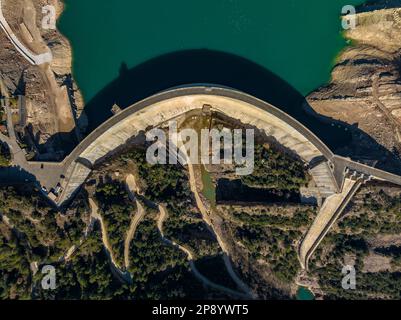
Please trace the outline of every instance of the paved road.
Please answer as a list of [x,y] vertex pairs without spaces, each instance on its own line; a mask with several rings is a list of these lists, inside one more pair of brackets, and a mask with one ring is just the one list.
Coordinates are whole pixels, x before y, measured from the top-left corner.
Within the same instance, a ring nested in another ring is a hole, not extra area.
[[18,52],[23,55],[24,58],[31,64],[36,65],[40,65],[46,63],[51,62],[53,58],[52,53],[49,51],[45,53],[37,55],[33,54],[16,36],[10,27],[3,14],[2,9],[2,1],[0,0],[0,26],[6,34],[8,38],[12,43]]
[[9,146],[11,150],[13,157],[13,162],[20,165],[26,165],[27,163],[24,152],[22,151],[17,142],[14,127],[12,121],[12,115],[11,110],[7,103],[2,98],[1,103],[1,107],[6,110],[7,122],[7,128],[9,136],[9,137],[6,136],[0,133],[0,139],[7,143]]
[[235,272],[229,257],[229,252],[227,247],[224,241],[217,231],[216,231],[212,222],[210,219],[209,213],[202,200],[197,189],[194,169],[192,164],[188,161],[190,188],[195,198],[196,203],[198,208],[201,213],[203,219],[210,232],[215,236],[223,252],[223,260],[225,264],[227,270],[230,276],[239,288],[246,294],[248,298],[256,298],[255,294],[252,291],[238,276]]
[[12,155],[12,167],[6,168],[2,168],[0,171],[0,181],[6,181],[10,184],[17,183],[38,183],[42,186],[46,187],[48,191],[56,187],[60,180],[61,175],[65,174],[67,167],[66,163],[46,162],[35,162],[26,160],[25,152],[20,147],[17,141],[12,120],[11,108],[9,107],[7,98],[5,99],[0,99],[1,107],[5,109],[7,117],[7,126],[9,137],[6,136],[0,133],[0,140],[7,143],[10,148]]
[[[162,92],[132,105],[109,119],[97,128],[80,143],[62,163],[66,168],[72,163],[78,159],[83,152],[105,133],[124,119],[142,110],[159,102],[174,98],[195,95],[214,95],[242,101],[267,112],[287,123],[306,138],[322,153],[326,160],[331,162],[334,167],[333,177],[336,184],[337,191],[340,192],[344,177],[343,169],[347,166],[351,168],[356,167],[360,167],[360,165],[352,161],[334,155],[332,151],[314,134],[302,124],[287,114],[270,104],[239,91],[225,88],[201,86],[196,86],[192,87],[186,87]],[[383,171],[372,170],[366,165],[363,169],[368,174],[372,173],[378,177],[401,185],[401,177],[384,173]]]
[[20,166],[26,171],[37,177],[37,179],[42,185],[54,187],[58,183],[60,175],[64,175],[70,166],[80,157],[83,152],[103,134],[127,117],[159,102],[174,98],[200,94],[207,95],[214,95],[234,99],[245,102],[265,111],[284,121],[298,131],[305,137],[322,153],[324,157],[334,165],[334,176],[339,193],[341,191],[341,187],[344,180],[344,171],[346,167],[375,177],[384,180],[401,185],[401,177],[390,173],[367,166],[333,154],[329,148],[316,136],[309,130],[299,122],[275,107],[265,102],[244,93],[235,90],[223,88],[202,86],[196,86],[194,87],[186,87],[162,92],[137,103],[129,107],[107,120],[90,134],[60,163],[46,163],[46,170],[42,170],[41,163],[32,162],[24,163]]
[[354,170],[367,176],[371,176],[377,179],[393,183],[397,185],[401,185],[401,176],[384,171],[355,161],[350,160],[350,159],[335,155],[333,158],[334,163],[341,168],[349,168],[350,170]]
[[261,109],[284,121],[303,135],[322,152],[327,159],[331,159],[334,155],[330,149],[314,134],[302,124],[284,112],[270,104],[240,91],[226,88],[201,86],[187,87],[179,88],[162,92],[136,103],[110,118],[88,135],[72,152],[65,161],[70,163],[78,158],[82,153],[86,149],[103,134],[129,116],[157,103],[163,101],[174,98],[195,95],[206,95],[224,97],[248,103],[256,108]]

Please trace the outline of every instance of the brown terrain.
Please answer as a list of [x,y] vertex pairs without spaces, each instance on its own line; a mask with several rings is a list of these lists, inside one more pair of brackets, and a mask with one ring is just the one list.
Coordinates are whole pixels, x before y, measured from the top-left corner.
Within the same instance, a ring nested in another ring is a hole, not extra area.
[[[76,120],[83,108],[83,99],[71,75],[71,65],[72,61],[70,43],[56,30],[42,29],[42,20],[44,16],[41,9],[47,5],[53,5],[56,9],[57,18],[61,13],[63,9],[63,3],[58,0],[1,0],[3,14],[15,35],[21,41],[23,45],[36,55],[51,51],[53,58],[51,62],[38,65],[32,65],[17,51],[12,43],[6,36],[5,32],[0,32],[0,41],[2,48],[0,52],[0,80],[2,84],[2,95],[10,98],[11,102],[12,113],[19,115],[14,118],[14,123],[19,125],[17,129],[23,137],[23,141],[33,145],[32,149],[44,155],[59,152],[61,157],[63,144],[79,139],[80,133],[76,129]],[[22,95],[22,111],[17,106],[17,101]]]
[[[316,206],[296,203],[242,203],[233,199],[226,203],[213,203],[205,194],[206,187],[202,178],[203,172],[201,166],[189,166],[187,173],[192,200],[187,222],[196,222],[204,227],[205,239],[212,238],[213,247],[206,253],[224,252],[227,271],[238,287],[248,294],[252,291],[262,298],[280,297],[287,298],[294,296],[299,283],[304,283],[320,296],[324,291],[339,296],[338,288],[332,288],[325,279],[329,278],[332,266],[358,265],[362,274],[400,271],[401,258],[393,256],[384,249],[401,245],[400,202],[401,188],[378,183],[365,186],[355,197],[314,256],[311,274],[307,275],[300,270],[296,252],[302,238],[316,215]],[[400,161],[401,147],[401,88],[400,67],[401,37],[401,9],[368,6],[360,7],[356,29],[347,31],[344,35],[354,43],[341,53],[333,70],[330,84],[320,88],[307,97],[308,105],[304,107],[316,116],[347,124],[354,137],[351,146],[336,151],[359,158],[379,160],[379,165],[390,171],[401,171]],[[9,98],[8,105],[12,110],[17,130],[24,142],[30,141],[42,157],[54,160],[63,156],[63,144],[79,140],[85,125],[76,121],[83,110],[83,99],[71,75],[72,56],[69,42],[56,30],[41,29],[42,7],[49,4],[55,6],[58,16],[64,7],[60,0],[1,0],[3,14],[18,38],[33,54],[41,54],[50,49],[53,56],[52,62],[33,66],[17,51],[4,32],[0,32],[0,81],[1,95]],[[115,162],[107,161],[93,173],[86,186],[86,191],[93,195],[96,191],[96,183],[105,180],[124,182],[127,176],[137,169],[131,160],[125,162],[122,158]],[[181,126],[200,128],[232,123],[232,119],[213,119],[208,115],[200,120],[195,117],[179,121]],[[233,179],[233,166],[205,166],[215,187],[219,178]],[[142,212],[136,221],[129,217],[128,222],[132,222],[132,228],[125,244],[124,259],[127,266],[129,244],[141,219]],[[363,250],[349,246],[350,239],[363,244]],[[401,5],[401,1],[380,1],[388,5],[395,4]],[[128,224],[123,226],[123,234],[130,228]],[[94,209],[96,218],[101,220],[101,215]],[[270,143],[260,140],[267,149]],[[139,188],[143,189],[143,182],[139,181]],[[192,240],[193,232],[185,240]]]
[[[311,285],[312,291],[322,294],[329,299],[365,299],[369,298],[380,299],[384,298],[399,299],[399,287],[400,283],[397,277],[401,269],[400,264],[400,256],[398,252],[401,244],[400,203],[401,187],[379,182],[369,182],[359,190],[345,211],[324,240],[312,258],[312,267],[307,280],[316,283],[320,283],[319,287]],[[347,265],[354,266],[357,274],[357,290],[351,291],[343,290],[341,286],[341,268]]]
[[[401,134],[400,130],[401,118],[401,81],[400,77],[401,17],[400,1],[376,1],[377,5],[367,5],[357,9],[357,24],[355,29],[351,29],[345,32],[345,37],[352,41],[352,45],[346,48],[339,56],[332,72],[332,78],[330,84],[322,87],[311,93],[307,98],[309,104],[306,108],[317,116],[321,115],[348,124],[353,134],[353,143],[348,150],[336,150],[341,153],[350,154],[350,148],[354,157],[375,159],[380,161],[378,165],[393,171],[399,171],[399,154],[401,150]],[[390,154],[382,151],[387,150]]]

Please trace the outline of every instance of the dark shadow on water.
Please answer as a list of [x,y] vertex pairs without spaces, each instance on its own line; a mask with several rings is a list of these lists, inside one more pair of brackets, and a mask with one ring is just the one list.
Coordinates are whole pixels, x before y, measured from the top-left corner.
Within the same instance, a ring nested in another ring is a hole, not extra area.
[[370,0],[357,7],[357,11],[358,13],[365,12],[369,12],[375,10],[385,9],[400,8],[401,4],[401,0],[380,0],[382,1],[374,0]]
[[[399,157],[378,144],[373,138],[355,126],[314,113],[304,96],[285,81],[265,68],[251,61],[229,53],[201,49],[176,52],[157,57],[131,69],[124,63],[121,64],[119,77],[106,86],[90,101],[85,105],[85,112],[89,120],[88,134],[112,116],[111,109],[114,103],[123,109],[139,101],[162,91],[176,87],[197,84],[211,84],[228,87],[242,91],[272,104],[289,114],[302,123],[312,131],[337,154],[357,159],[379,160],[377,167],[396,173],[401,173]],[[74,141],[75,132],[56,135],[52,138],[64,141]],[[62,148],[66,155],[70,152],[72,143],[68,147]]]
[[85,110],[89,120],[89,130],[92,131],[108,118],[112,116],[110,109],[116,103],[122,108],[126,108],[134,103],[166,89],[191,84],[207,83],[230,87],[247,93],[270,103],[288,113],[306,125],[321,137],[330,146],[342,145],[351,138],[343,129],[334,128],[320,122],[304,113],[301,105],[306,101],[301,94],[286,82],[261,66],[241,57],[226,53],[202,49],[177,52],[160,56],[131,69],[127,68],[126,64],[122,64],[120,70],[120,76],[97,94],[87,105]]

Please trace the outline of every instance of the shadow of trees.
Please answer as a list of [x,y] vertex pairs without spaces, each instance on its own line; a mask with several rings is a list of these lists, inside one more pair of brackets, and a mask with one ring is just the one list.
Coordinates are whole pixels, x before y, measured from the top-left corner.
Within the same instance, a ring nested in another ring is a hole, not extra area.
[[11,166],[9,167],[0,167],[0,186],[17,185],[23,185],[28,184],[35,185],[39,186],[40,185],[35,176],[19,166]]

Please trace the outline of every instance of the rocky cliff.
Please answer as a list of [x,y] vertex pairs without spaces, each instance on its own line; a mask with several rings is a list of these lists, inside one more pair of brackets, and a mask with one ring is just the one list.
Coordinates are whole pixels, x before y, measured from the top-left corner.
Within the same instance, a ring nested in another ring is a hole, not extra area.
[[379,160],[379,166],[399,172],[401,145],[401,89],[400,66],[401,32],[401,1],[376,1],[357,8],[357,21],[356,28],[345,32],[345,36],[352,44],[341,53],[333,70],[331,82],[327,85],[320,88],[308,96],[306,108],[317,116],[323,116],[334,124],[336,120],[346,124],[351,131],[353,136],[352,143],[346,148],[341,148],[338,152],[360,158],[367,158]]
[[26,97],[24,106],[26,121],[26,127],[18,129],[26,142],[32,144],[32,148],[43,154],[53,155],[63,150],[66,143],[71,144],[72,140],[76,141],[77,134],[75,130],[76,124],[75,118],[81,114],[84,105],[81,93],[71,75],[72,61],[71,48],[67,39],[56,29],[47,29],[42,27],[42,20],[47,13],[42,12],[47,5],[55,6],[57,19],[63,11],[63,2],[59,0],[1,0],[2,13],[15,35],[24,46],[34,54],[41,54],[50,50],[53,57],[50,63],[46,63],[39,65],[32,65],[19,53],[4,32],[0,29],[0,79],[6,89],[2,94],[11,98],[22,95]]

